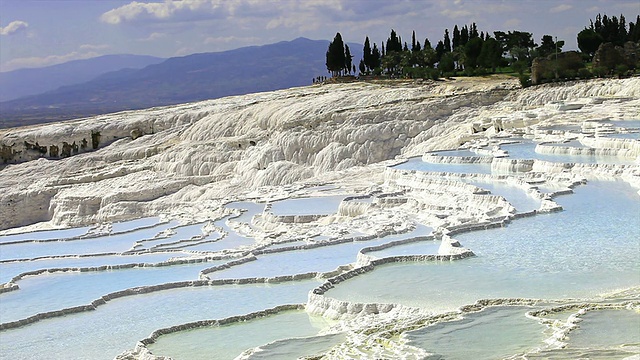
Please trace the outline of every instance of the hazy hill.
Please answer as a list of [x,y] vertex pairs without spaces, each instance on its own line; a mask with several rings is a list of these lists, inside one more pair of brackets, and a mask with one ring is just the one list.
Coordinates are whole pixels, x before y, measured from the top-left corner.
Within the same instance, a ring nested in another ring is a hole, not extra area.
[[[85,83],[67,86],[42,94],[1,103],[2,111],[0,121],[0,127],[7,127],[60,120],[131,109],[140,109],[155,106],[168,105],[234,95],[280,89],[311,84],[314,77],[327,74],[325,63],[328,41],[299,38],[291,41],[214,53],[205,53],[167,59],[166,61],[137,70],[128,69],[105,74]],[[358,45],[353,45],[354,53]]]
[[72,61],[61,64],[39,68],[29,69],[22,69],[0,73],[0,101],[7,101],[30,95],[34,95],[57,89],[62,86],[71,85],[85,82],[105,73],[127,68],[139,69],[151,64],[160,63],[166,59],[156,57],[136,55],[107,55],[89,59]]

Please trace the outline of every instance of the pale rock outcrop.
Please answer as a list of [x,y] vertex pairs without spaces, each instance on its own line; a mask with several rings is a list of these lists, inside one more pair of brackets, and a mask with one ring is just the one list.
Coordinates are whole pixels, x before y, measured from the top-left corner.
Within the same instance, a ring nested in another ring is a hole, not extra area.
[[[456,80],[424,84],[401,82],[393,85],[358,83],[305,87],[146,110],[125,112],[35,127],[0,130],[2,155],[23,157],[4,159],[7,165],[0,171],[0,186],[7,190],[0,194],[0,230],[41,222],[44,226],[55,227],[86,224],[166,213],[203,217],[217,213],[220,201],[236,199],[260,189],[303,182],[345,182],[348,175],[371,187],[381,183],[379,168],[368,169],[363,166],[393,159],[398,156],[422,155],[431,150],[457,147],[465,143],[492,138],[503,132],[526,134],[528,125],[563,122],[576,116],[564,116],[568,111],[543,106],[551,102],[579,103],[584,105],[578,110],[586,119],[611,118],[610,106],[616,106],[615,117],[640,115],[640,79],[597,80],[519,89],[516,80],[488,79]],[[493,165],[507,171],[531,171],[531,164],[506,160]],[[70,150],[70,157],[51,157],[51,147],[56,147],[59,155]],[[13,164],[36,156],[45,156],[39,160]],[[25,142],[33,145],[29,151],[22,148]],[[42,153],[32,147],[36,144],[47,151]],[[87,144],[84,151],[80,145],[85,139]],[[73,142],[79,147],[75,156]]]

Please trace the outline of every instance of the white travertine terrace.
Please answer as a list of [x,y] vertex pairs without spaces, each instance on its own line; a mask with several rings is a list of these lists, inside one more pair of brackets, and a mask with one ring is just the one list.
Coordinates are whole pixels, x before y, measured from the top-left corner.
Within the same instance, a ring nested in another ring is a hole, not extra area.
[[[474,254],[455,239],[457,233],[501,225],[515,218],[560,210],[553,197],[588,179],[620,178],[640,190],[640,140],[600,137],[611,133],[611,127],[596,124],[598,120],[640,119],[640,77],[621,80],[593,80],[520,89],[514,79],[449,80],[435,83],[359,83],[305,87],[146,110],[119,113],[35,127],[0,130],[0,145],[8,163],[0,172],[0,233],[80,226],[154,215],[189,223],[221,218],[235,212],[223,206],[230,202],[250,199],[268,204],[265,211],[253,217],[251,224],[228,223],[232,228],[257,240],[254,246],[223,255],[239,263],[253,261],[268,245],[297,241],[321,233],[333,235],[328,242],[354,241],[354,232],[367,239],[411,231],[418,222],[434,229],[433,235],[405,241],[441,240],[439,254],[403,256],[378,259],[361,250],[353,263],[324,274],[298,274],[301,278],[317,276],[327,281],[308,295],[307,312],[345,321],[345,329],[385,327],[384,322],[398,321],[398,334],[413,322],[432,316],[428,311],[391,304],[361,304],[338,301],[322,294],[334,285],[386,263],[406,261],[458,261]],[[498,145],[516,136],[547,143],[578,139],[586,148],[538,145],[536,153],[604,155],[636,160],[633,165],[562,163],[506,157]],[[315,187],[327,183],[347,194],[361,194],[342,201],[336,213],[329,215],[274,215],[269,203],[290,197],[315,196],[323,192]],[[520,214],[503,196],[491,195],[476,186],[461,182],[460,178],[504,182],[521,188],[540,202],[540,209]],[[490,164],[493,174],[424,173],[388,167],[418,155],[426,162],[438,164]],[[486,306],[530,303],[536,300],[518,299],[484,300],[462,311],[479,311]],[[426,152],[461,147],[475,149],[477,157],[434,156]],[[426,355],[394,339],[385,351],[411,350],[416,357]],[[141,346],[121,358],[155,359]],[[78,146],[77,154],[59,159],[50,149],[73,149],[72,143]],[[544,130],[544,126],[577,125],[583,132]],[[375,342],[375,335],[352,334],[351,342]],[[561,189],[555,194],[542,194],[536,187],[547,183]],[[203,270],[197,284],[214,282],[206,276],[224,267]],[[249,282],[285,281],[291,277],[244,279]],[[345,354],[337,347],[334,358]],[[16,291],[14,282],[4,286]],[[451,320],[460,314],[447,314]]]
[[[164,108],[119,113],[62,123],[0,131],[0,144],[11,148],[17,162],[34,157],[34,150],[23,149],[26,142],[47,148],[86,141],[91,144],[93,134],[99,133],[99,149],[58,160],[42,158],[3,169],[0,183],[7,191],[0,195],[4,205],[0,210],[3,229],[45,221],[53,227],[103,222],[150,214],[169,213],[175,216],[210,216],[229,193],[242,195],[263,187],[273,187],[304,181],[327,182],[350,177],[376,184],[380,173],[375,167],[361,167],[402,156],[422,155],[429,150],[455,148],[469,141],[490,138],[500,131],[530,124],[582,123],[615,115],[625,118],[639,118],[640,80],[633,78],[624,80],[598,80],[517,90],[514,80],[454,81],[424,85],[409,83],[386,85],[362,83],[308,87],[234,97]],[[582,143],[597,148],[626,149],[623,156],[630,157],[639,151],[637,142],[582,138]],[[530,170],[526,162],[495,165],[513,171]],[[579,102],[584,105],[578,110],[567,110],[545,104]],[[474,134],[476,128],[486,129]]]

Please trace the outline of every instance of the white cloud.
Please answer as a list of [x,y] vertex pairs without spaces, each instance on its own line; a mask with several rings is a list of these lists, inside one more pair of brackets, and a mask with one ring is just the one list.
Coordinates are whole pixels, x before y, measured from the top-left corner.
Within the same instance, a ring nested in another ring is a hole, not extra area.
[[204,40],[204,44],[218,44],[237,43],[241,43],[245,44],[254,42],[258,42],[260,39],[257,37],[246,37],[226,36],[222,36],[218,37],[208,37]]
[[27,28],[29,26],[27,22],[17,20],[10,23],[6,26],[4,27],[0,27],[0,35],[10,35],[20,31]]
[[148,37],[144,38],[138,39],[138,41],[143,41],[143,42],[159,40],[160,39],[168,37],[166,33],[152,32]]
[[173,56],[184,56],[192,54],[195,52],[194,48],[190,47],[183,47],[174,52]]
[[176,17],[182,17],[187,20],[204,15],[210,17],[213,15],[222,15],[228,13],[228,9],[235,1],[211,0],[182,0],[178,1],[172,0],[166,0],[162,3],[152,2],[140,2],[134,1],[128,4],[111,10],[101,15],[100,20],[106,23],[115,25],[126,22],[131,22],[139,20],[149,20],[160,21],[175,20]]
[[102,55],[94,51],[84,52],[79,52],[75,51],[70,53],[61,55],[52,55],[44,57],[33,57],[17,58],[2,64],[2,72],[23,68],[35,68],[53,65],[75,60],[87,59]]
[[110,46],[106,44],[84,44],[79,47],[82,50],[101,50],[109,48]]
[[557,13],[562,12],[569,10],[573,8],[573,6],[568,4],[561,4],[557,6],[550,9],[549,11],[553,13]]
[[446,9],[441,11],[441,15],[454,19],[457,18],[461,18],[471,16],[472,14],[473,13],[468,10],[462,9],[453,10],[455,9]]
[[[288,28],[304,25],[308,26],[309,21],[315,19],[318,24],[322,24],[321,19],[330,19],[337,20],[357,16],[353,7],[358,3],[352,0],[288,0],[284,1],[256,0],[166,0],[162,2],[139,2],[135,1],[104,13],[100,16],[101,21],[113,25],[138,22],[162,22],[166,23],[189,22],[200,20],[218,20],[220,24],[226,22],[229,27],[237,27],[239,22],[250,21],[255,27],[270,23],[272,24],[266,28],[271,29],[283,27]],[[353,5],[348,8],[346,5]],[[378,7],[368,7],[374,9]]]
[[520,26],[521,22],[522,21],[516,18],[512,18],[507,20],[506,20],[503,25],[506,28],[516,28]]

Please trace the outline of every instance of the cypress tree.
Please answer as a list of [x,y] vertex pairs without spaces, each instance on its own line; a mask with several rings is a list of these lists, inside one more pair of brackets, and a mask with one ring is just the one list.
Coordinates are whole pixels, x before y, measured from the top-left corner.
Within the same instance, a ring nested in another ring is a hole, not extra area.
[[329,46],[328,50],[326,54],[326,64],[328,71],[332,73],[332,76],[338,76],[345,67],[345,53],[344,44],[340,33],[338,32]]
[[472,23],[469,35],[469,39],[480,37],[479,36],[477,28],[475,21],[474,23]]
[[628,37],[630,41],[632,41],[636,42],[640,41],[640,15],[638,15],[635,23],[631,22],[629,24],[629,32]]
[[452,47],[453,50],[457,49],[460,45],[460,32],[457,25],[455,25],[453,30]]
[[627,30],[627,21],[622,13],[619,18],[615,16],[610,17],[605,14],[604,15],[598,14],[595,19],[595,22],[590,20],[590,26],[585,28],[586,29],[591,30],[602,37],[603,42],[610,42],[618,46],[623,46],[626,41],[632,41],[637,42],[639,38],[633,36],[638,27],[638,23],[629,22],[629,30]]
[[417,50],[416,51],[416,46],[415,31],[412,31],[412,38],[411,42],[412,40],[411,50],[412,52],[416,52]]
[[436,53],[436,58],[438,62],[440,61],[442,57],[445,52],[445,48],[444,44],[442,40],[439,40],[437,44],[435,49]]
[[396,32],[392,28],[390,36],[387,40],[386,47],[386,52],[387,54],[395,51],[396,52],[402,52],[402,45],[401,38],[397,36]]
[[425,40],[423,44],[423,49],[432,48],[432,46],[428,38],[425,38]]
[[451,43],[449,35],[448,29],[445,29],[443,44],[444,44],[444,52],[451,52]]
[[[364,43],[363,54],[363,62],[367,69],[372,69],[371,63],[372,57],[372,52],[369,39],[367,35]],[[364,71],[360,71],[363,72],[364,74]]]
[[466,25],[462,28],[460,36],[460,46],[465,46],[469,40],[469,31],[467,25]]
[[592,25],[592,28],[596,33],[601,34],[602,34],[602,18],[601,14],[598,14],[596,17],[596,21],[594,25]]
[[[381,54],[376,45],[375,42],[372,50],[371,63],[371,69],[373,70],[380,67],[381,63]],[[384,50],[384,44],[383,46],[382,44],[383,48]]]
[[352,59],[353,57],[350,52],[349,46],[346,43],[344,46],[345,51],[344,54],[345,59],[344,63],[344,67],[347,73],[350,73],[352,69]]
[[626,27],[626,20],[623,14],[620,15],[619,24],[619,30],[618,32],[620,37],[622,41],[622,43],[626,42],[628,38],[628,35]]

